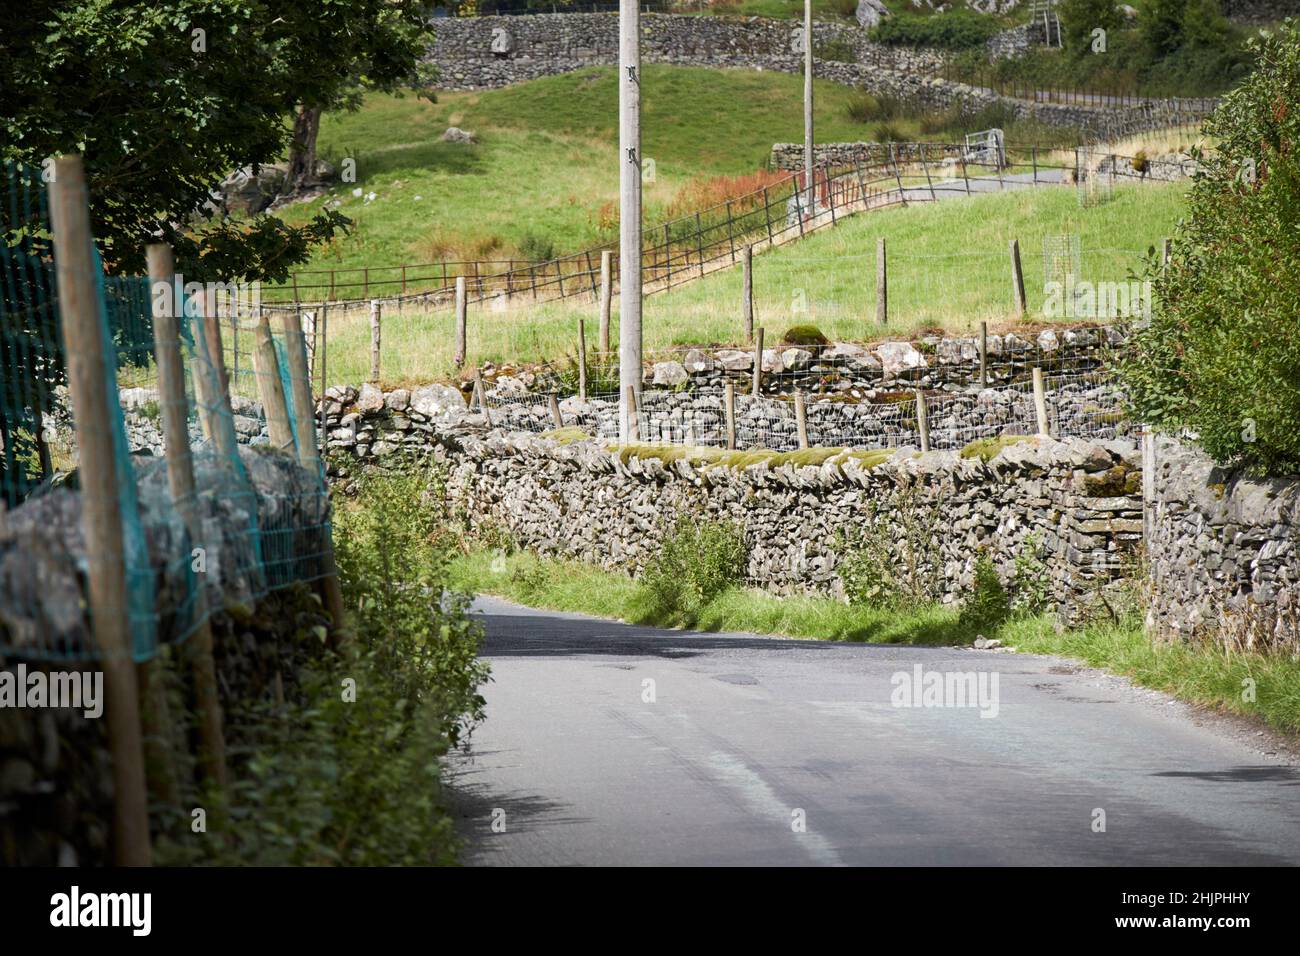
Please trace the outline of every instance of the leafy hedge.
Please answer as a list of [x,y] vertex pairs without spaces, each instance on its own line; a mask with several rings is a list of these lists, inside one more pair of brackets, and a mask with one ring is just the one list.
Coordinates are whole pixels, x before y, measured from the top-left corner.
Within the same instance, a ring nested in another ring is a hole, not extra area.
[[1152,252],[1147,269],[1154,291],[1153,321],[1137,334],[1137,355],[1123,367],[1136,415],[1164,430],[1187,429],[1196,434],[1205,450],[1221,463],[1242,465],[1259,474],[1300,473],[1300,198],[1300,29],[1290,20],[1275,33],[1257,42],[1258,67],[1205,124],[1205,132],[1220,141],[1217,150],[1196,156],[1204,166],[1190,187],[1188,216],[1177,229],[1170,268],[1162,271]]
[[999,29],[999,24],[992,18],[966,10],[953,10],[938,16],[912,16],[901,14],[886,18],[873,30],[872,37],[879,42],[897,46],[932,47],[953,50],[962,50],[983,47]]

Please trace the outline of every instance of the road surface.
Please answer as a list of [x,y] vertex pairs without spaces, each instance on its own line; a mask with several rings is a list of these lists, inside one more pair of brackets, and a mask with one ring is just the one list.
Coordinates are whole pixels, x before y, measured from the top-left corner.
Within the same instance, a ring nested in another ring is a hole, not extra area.
[[[533,610],[482,597],[474,606],[485,625],[493,680],[485,689],[488,719],[473,735],[470,750],[450,762],[452,804],[470,864],[706,865],[1191,865],[1300,863],[1300,775],[1284,757],[1266,755],[1268,739],[1209,718],[1166,697],[1060,659],[1001,652],[843,644],[657,630],[575,615]],[[896,673],[915,679],[917,664],[923,674],[985,674],[983,707],[895,707]]]

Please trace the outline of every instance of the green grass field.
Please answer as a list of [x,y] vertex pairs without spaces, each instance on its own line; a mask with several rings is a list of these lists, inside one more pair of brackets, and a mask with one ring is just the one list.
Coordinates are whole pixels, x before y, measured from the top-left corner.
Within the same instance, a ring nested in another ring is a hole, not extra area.
[[[1108,203],[1081,209],[1073,188],[1049,187],[886,209],[856,215],[829,229],[755,257],[755,321],[766,328],[771,342],[790,325],[812,323],[834,339],[860,341],[912,335],[923,329],[970,331],[983,319],[995,331],[1024,326],[1013,319],[1008,244],[1013,237],[1020,239],[1031,325],[1043,322],[1043,243],[1066,234],[1080,237],[1082,280],[1121,282],[1140,264],[1142,255],[1169,234],[1182,212],[1183,184],[1117,187]],[[595,341],[597,306],[588,298],[503,309],[471,308],[468,333],[469,363],[540,362],[575,352],[578,320],[585,318],[589,344]],[[739,266],[645,299],[642,331],[646,349],[688,344],[741,342]],[[414,383],[451,377],[452,314],[393,312],[384,320],[382,378],[387,384]],[[329,372],[330,381],[357,383],[369,373],[369,318],[359,312],[330,321]],[[875,321],[875,251],[878,237],[885,237],[889,251],[890,324],[882,329]],[[617,339],[617,315],[611,337]]]
[[[617,93],[614,67],[598,67],[490,91],[442,93],[437,104],[411,96],[371,95],[358,112],[327,113],[322,120],[318,153],[338,166],[347,157],[356,161],[356,183],[340,183],[331,194],[280,210],[286,221],[303,222],[330,202],[356,223],[352,233],[321,249],[305,269],[361,269],[460,259],[538,259],[577,251],[617,239]],[[748,175],[764,167],[773,143],[802,140],[802,78],[780,73],[646,65],[642,100],[643,156],[655,164],[655,179],[644,190],[646,224],[666,219],[669,206],[684,188],[712,177]],[[815,82],[816,131],[820,142],[878,139],[882,123],[851,119],[849,105],[862,105],[863,93],[828,82]],[[922,117],[914,114],[888,119],[889,133],[900,141],[920,138]],[[479,138],[475,144],[444,143],[439,138],[450,125],[470,130]],[[1009,139],[1040,140],[1052,132],[1028,127],[1008,131]],[[936,141],[960,136],[965,129],[933,130],[923,136]]]

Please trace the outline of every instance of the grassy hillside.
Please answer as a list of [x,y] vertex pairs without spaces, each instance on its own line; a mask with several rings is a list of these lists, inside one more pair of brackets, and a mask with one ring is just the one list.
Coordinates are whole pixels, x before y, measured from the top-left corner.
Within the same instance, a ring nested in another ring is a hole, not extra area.
[[[859,214],[805,240],[783,246],[755,258],[756,319],[774,338],[790,325],[814,323],[832,338],[858,340],[907,335],[927,327],[962,332],[987,319],[994,330],[1013,328],[1008,242],[1020,239],[1031,323],[1043,322],[1043,241],[1068,234],[1078,236],[1082,252],[1080,280],[1124,282],[1149,246],[1158,246],[1181,216],[1183,184],[1117,187],[1109,203],[1081,209],[1073,188],[1049,187]],[[589,342],[595,339],[596,307],[592,301],[569,301],[497,311],[475,307],[469,317],[469,351],[471,362],[540,361],[574,351],[578,318],[586,318]],[[738,266],[645,300],[643,322],[645,348],[740,341],[740,278]],[[382,377],[389,383],[426,381],[450,376],[451,315],[391,313],[384,323]],[[330,380],[360,382],[369,368],[369,321],[358,312],[353,319],[331,319]],[[890,325],[883,329],[875,323],[875,248],[882,235],[889,248]]]
[[[326,114],[320,134],[320,155],[338,164],[345,156],[356,159],[357,182],[342,185],[329,196],[283,210],[284,218],[302,222],[328,201],[356,222],[355,231],[320,252],[309,268],[361,268],[454,259],[524,258],[543,259],[590,247],[616,238],[617,178],[617,92],[614,68],[605,66],[497,90],[441,94],[436,104],[413,97],[370,96],[359,112]],[[764,166],[773,142],[802,140],[802,79],[798,75],[649,65],[644,69],[642,156],[655,162],[656,179],[645,190],[646,223],[665,218],[667,208],[687,184],[750,173]],[[815,83],[816,128],[819,141],[848,141],[875,138],[881,132],[869,97],[838,84]],[[892,117],[888,134],[901,140],[921,137],[921,116]],[[452,125],[475,132],[477,144],[443,143],[441,134]],[[929,140],[959,135],[962,130],[938,131],[931,121],[923,135]]]

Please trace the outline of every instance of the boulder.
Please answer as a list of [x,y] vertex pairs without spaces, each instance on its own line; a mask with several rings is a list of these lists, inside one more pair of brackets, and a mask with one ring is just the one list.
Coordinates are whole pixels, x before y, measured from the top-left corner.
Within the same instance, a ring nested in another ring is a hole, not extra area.
[[752,357],[750,353],[737,350],[724,350],[717,353],[716,360],[721,368],[728,371],[742,371],[752,368]]
[[797,371],[808,367],[812,359],[812,352],[802,348],[788,348],[781,353],[780,359],[786,370]]
[[464,398],[458,388],[445,384],[430,384],[415,389],[411,394],[410,409],[432,421],[451,421],[467,410]]
[[674,388],[684,385],[689,379],[689,374],[683,364],[675,361],[657,362],[653,366],[653,384],[657,386],[665,386]]
[[878,26],[882,19],[890,15],[890,11],[881,0],[859,0],[855,13],[855,17],[860,26],[867,30]]
[[885,377],[896,377],[910,369],[927,367],[925,356],[909,342],[885,342],[878,345],[874,352],[880,363]]
[[467,144],[471,144],[477,141],[474,133],[465,130],[458,127],[452,126],[445,131],[440,138],[443,142]]
[[371,383],[365,383],[360,387],[356,403],[357,410],[362,413],[378,411],[384,407],[384,395],[378,387]]

